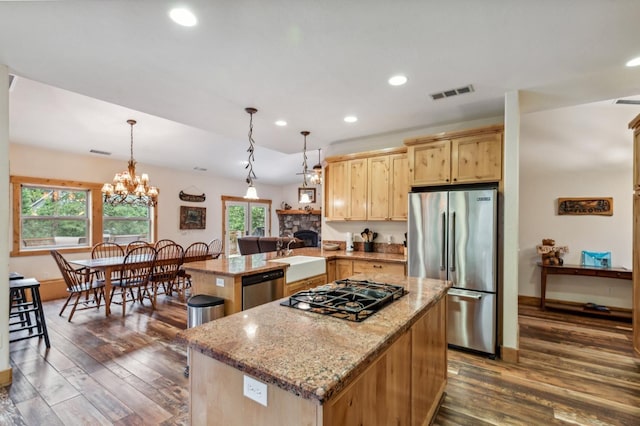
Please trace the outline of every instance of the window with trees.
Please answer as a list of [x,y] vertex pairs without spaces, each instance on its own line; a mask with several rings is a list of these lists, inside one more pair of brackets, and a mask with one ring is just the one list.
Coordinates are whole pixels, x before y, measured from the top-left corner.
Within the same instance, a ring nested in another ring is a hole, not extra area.
[[103,204],[101,184],[29,177],[11,176],[12,197],[13,241],[11,256],[47,255],[51,249],[67,252],[87,252],[94,245],[103,241],[113,241],[124,244],[137,239],[153,242],[157,233],[157,209],[141,206]]

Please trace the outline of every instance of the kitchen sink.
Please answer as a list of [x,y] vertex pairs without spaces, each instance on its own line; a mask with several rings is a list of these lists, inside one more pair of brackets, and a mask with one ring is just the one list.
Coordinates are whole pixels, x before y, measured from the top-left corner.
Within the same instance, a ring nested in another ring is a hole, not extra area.
[[292,256],[290,257],[285,257],[272,260],[270,261],[273,262],[285,263],[289,265],[285,274],[286,283],[290,283],[318,275],[325,274],[326,272],[326,261],[324,257],[302,256]]

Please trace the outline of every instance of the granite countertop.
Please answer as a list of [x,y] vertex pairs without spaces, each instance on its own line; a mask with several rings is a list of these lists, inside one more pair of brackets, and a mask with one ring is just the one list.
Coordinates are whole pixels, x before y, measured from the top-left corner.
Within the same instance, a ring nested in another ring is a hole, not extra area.
[[397,263],[406,263],[406,256],[402,254],[396,254],[373,252],[367,252],[359,251],[347,252],[343,250],[333,251],[325,250],[321,248],[301,248],[292,250],[291,256],[278,256],[276,252],[271,252],[227,258],[222,258],[203,261],[192,262],[184,264],[183,267],[186,271],[196,271],[214,274],[230,276],[239,276],[254,273],[266,272],[287,267],[287,263],[278,263],[276,259],[294,256],[308,256],[325,257],[327,261],[337,259],[368,260],[374,260]]
[[278,386],[304,398],[325,402],[351,382],[380,354],[394,342],[407,330],[432,306],[443,297],[451,284],[447,281],[385,274],[361,274],[353,277],[406,286],[407,294],[362,322],[355,322],[281,306],[278,300],[188,329],[178,334],[178,340],[188,344],[191,348],[240,370],[264,382]]

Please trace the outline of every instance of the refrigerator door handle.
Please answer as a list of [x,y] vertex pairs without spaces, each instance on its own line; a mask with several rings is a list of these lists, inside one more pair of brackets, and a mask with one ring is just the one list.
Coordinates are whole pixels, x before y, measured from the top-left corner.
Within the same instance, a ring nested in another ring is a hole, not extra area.
[[456,268],[456,238],[455,234],[456,228],[456,215],[454,211],[452,214],[451,226],[452,230],[451,251],[451,262],[450,271],[455,272]]
[[451,289],[448,291],[448,295],[454,296],[471,299],[477,300],[481,300],[482,298],[482,294],[469,292],[469,291]]
[[445,264],[446,258],[446,228],[447,230],[446,223],[446,214],[444,211],[442,214],[441,233],[442,231],[441,245],[441,249],[440,270],[442,271],[446,270]]

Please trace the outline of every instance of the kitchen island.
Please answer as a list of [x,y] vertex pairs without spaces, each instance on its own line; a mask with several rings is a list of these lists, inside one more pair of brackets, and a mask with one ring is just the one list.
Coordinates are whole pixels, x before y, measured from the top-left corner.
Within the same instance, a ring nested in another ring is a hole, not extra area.
[[408,293],[362,322],[354,322],[282,306],[278,300],[180,332],[179,338],[190,346],[190,410],[191,424],[259,425],[427,425],[435,414],[444,391],[447,371],[446,340],[446,292],[451,283],[445,281],[381,274],[372,274],[353,277],[404,286]]
[[[360,251],[347,252],[343,250],[335,251],[330,251],[318,248],[301,248],[292,250],[289,256],[278,255],[276,251],[228,258],[221,258],[204,261],[191,262],[182,266],[192,277],[192,294],[205,294],[223,298],[225,302],[225,316],[242,311],[242,277],[254,274],[266,273],[277,270],[287,270],[286,257],[299,256],[324,257],[327,262],[327,274],[310,281],[311,286],[317,286],[335,280],[335,264],[336,260],[343,262],[359,261],[364,262],[379,262],[372,265],[372,269],[380,272],[380,265],[394,265],[398,267],[395,271],[404,271],[406,260],[406,256],[399,254],[375,253],[368,253]],[[287,286],[283,278],[276,282],[278,299],[290,293],[287,288],[303,289],[296,285]],[[344,276],[354,275],[347,272]],[[355,273],[355,268],[349,269]],[[285,262],[278,262],[282,258]]]

